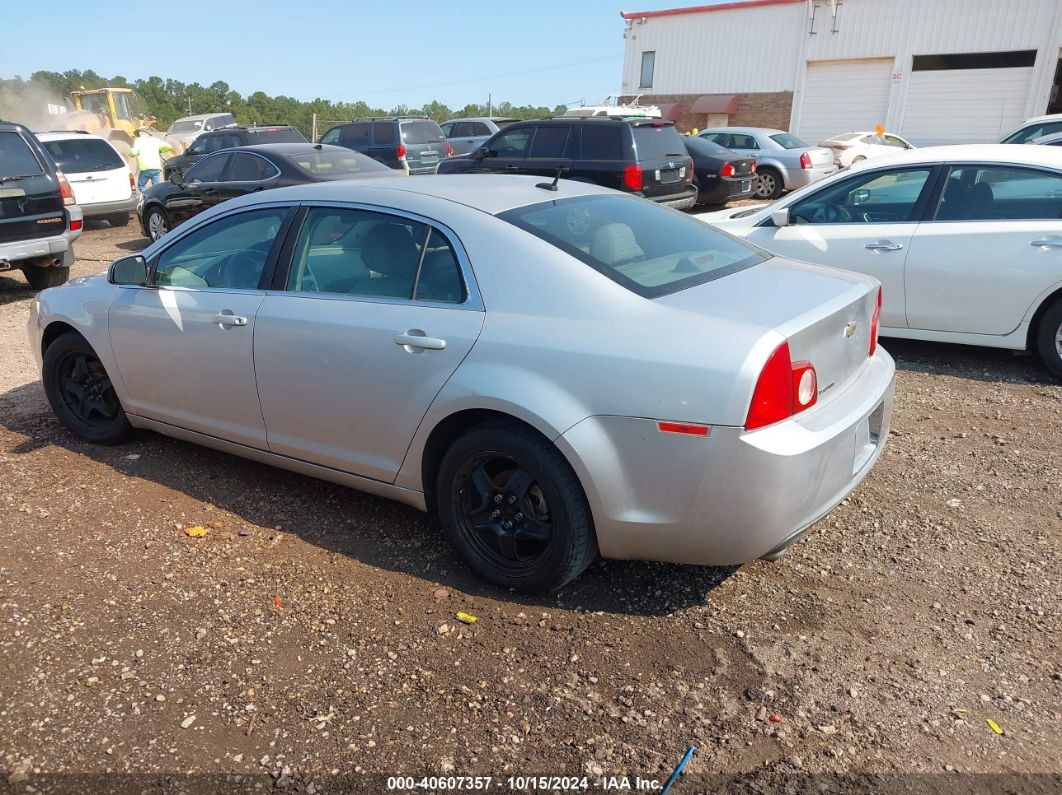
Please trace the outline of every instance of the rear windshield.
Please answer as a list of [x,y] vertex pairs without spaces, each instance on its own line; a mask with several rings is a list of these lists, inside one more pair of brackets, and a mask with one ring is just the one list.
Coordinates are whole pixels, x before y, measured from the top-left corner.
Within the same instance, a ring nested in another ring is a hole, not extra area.
[[371,172],[383,172],[392,173],[391,169],[375,160],[347,149],[335,150],[324,150],[293,154],[286,154],[285,158],[302,171],[312,176],[339,179]]
[[196,132],[201,130],[203,126],[203,120],[191,120],[189,121],[175,121],[168,129],[167,133],[175,133]]
[[725,156],[734,155],[730,151],[711,140],[704,138],[694,137],[684,138],[684,142],[688,150],[691,155],[712,156]]
[[107,142],[97,138],[84,138],[46,141],[43,144],[62,171],[71,174],[119,169],[125,166],[120,156]]
[[247,130],[252,141],[256,143],[283,143],[306,142],[306,139],[301,132],[294,128],[286,127],[288,128],[266,128],[251,130]]
[[635,146],[638,160],[648,160],[682,156],[685,152],[682,139],[673,125],[668,124],[663,126],[649,125],[637,125],[633,127]]
[[0,180],[18,177],[39,175],[43,173],[42,167],[36,156],[19,133],[12,131],[2,131],[0,135]]
[[790,133],[779,133],[770,136],[770,138],[784,148],[789,149],[803,148],[809,145],[801,139]]
[[400,123],[403,143],[413,145],[444,141],[445,137],[439,125],[432,121],[408,121]]
[[698,220],[640,198],[618,195],[594,195],[535,204],[500,213],[498,217],[559,248],[637,294],[652,298],[676,292],[726,275],[762,262],[765,258],[755,249]]

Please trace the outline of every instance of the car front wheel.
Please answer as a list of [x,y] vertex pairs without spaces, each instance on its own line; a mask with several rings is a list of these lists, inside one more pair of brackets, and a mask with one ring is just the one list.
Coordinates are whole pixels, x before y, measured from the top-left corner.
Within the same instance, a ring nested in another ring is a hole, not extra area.
[[1062,299],[1058,299],[1048,310],[1040,322],[1036,341],[1039,354],[1045,366],[1057,377],[1062,379]]
[[44,352],[42,373],[44,388],[51,407],[60,421],[78,437],[96,444],[114,445],[126,440],[131,435],[132,430],[109,376],[95,352],[86,340],[78,334],[69,332],[55,339]]
[[486,425],[473,428],[452,445],[441,462],[436,484],[439,517],[457,551],[480,577],[498,586],[539,593],[558,589],[581,574],[598,553],[589,506],[576,475],[555,447],[531,430],[512,425]]
[[170,229],[170,222],[164,210],[158,207],[154,207],[149,210],[145,220],[145,227],[151,240],[154,242],[162,238]]
[[757,198],[772,200],[776,199],[782,192],[784,185],[780,173],[770,168],[762,168],[758,171],[754,189],[754,193]]

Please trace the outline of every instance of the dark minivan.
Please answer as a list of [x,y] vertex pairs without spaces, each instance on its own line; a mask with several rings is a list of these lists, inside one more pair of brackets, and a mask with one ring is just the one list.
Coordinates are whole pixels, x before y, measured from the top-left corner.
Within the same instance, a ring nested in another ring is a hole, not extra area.
[[394,169],[402,170],[414,175],[435,173],[437,166],[451,156],[453,151],[439,125],[426,117],[388,117],[384,118],[356,119],[350,123],[333,126],[321,136],[320,143],[338,145],[365,154]]
[[66,281],[74,258],[72,242],[81,234],[83,223],[82,210],[76,205],[70,184],[35,135],[21,124],[0,121],[0,271],[21,269],[31,286],[38,289],[59,285]]
[[200,134],[183,154],[170,158],[164,162],[164,176],[167,180],[173,173],[182,173],[205,155],[227,148],[279,143],[307,143],[306,137],[296,127],[283,125],[271,125],[256,127],[227,127]]
[[439,173],[514,173],[555,177],[560,169],[564,178],[584,181],[634,194],[677,209],[685,209],[696,204],[697,191],[693,184],[693,162],[672,122],[653,118],[557,117],[511,124],[469,155],[452,158],[439,166]]

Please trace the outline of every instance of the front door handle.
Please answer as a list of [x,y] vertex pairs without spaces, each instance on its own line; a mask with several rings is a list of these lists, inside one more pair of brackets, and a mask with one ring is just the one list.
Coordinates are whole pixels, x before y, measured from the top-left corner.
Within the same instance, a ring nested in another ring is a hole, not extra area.
[[1062,238],[1042,238],[1030,242],[1031,246],[1047,250],[1050,249],[1058,249],[1062,248]]
[[888,240],[884,240],[865,244],[864,249],[871,251],[895,251],[902,250],[905,246],[901,243],[896,243]]
[[213,320],[221,327],[239,327],[246,326],[248,321],[246,317],[235,315],[229,310],[223,310],[222,312],[214,316]]
[[442,339],[427,336],[424,332],[418,329],[411,329],[403,333],[397,334],[394,339],[395,344],[404,347],[407,352],[414,353],[426,350],[441,350],[445,349],[446,341]]

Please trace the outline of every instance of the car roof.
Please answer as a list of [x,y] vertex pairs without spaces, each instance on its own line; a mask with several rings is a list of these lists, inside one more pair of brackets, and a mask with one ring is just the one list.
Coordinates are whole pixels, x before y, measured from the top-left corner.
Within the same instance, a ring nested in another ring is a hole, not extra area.
[[308,142],[286,142],[282,143],[256,144],[250,146],[230,147],[217,151],[246,152],[258,152],[264,154],[284,155],[298,154],[310,151],[335,152],[350,155],[359,153],[353,152],[349,148],[327,144],[316,144]]
[[[255,194],[225,203],[253,204],[262,201],[364,201],[364,195],[355,196],[365,190],[376,190],[408,193],[463,205],[493,215],[515,208],[543,202],[588,195],[611,194],[616,192],[596,185],[570,180],[559,180],[556,193],[535,185],[552,182],[544,177],[517,175],[454,174],[413,176],[397,179],[385,177],[297,185]],[[381,195],[381,201],[386,203],[386,197]]]
[[706,129],[700,131],[702,135],[707,132],[716,133],[731,133],[754,134],[758,133],[768,136],[788,132],[783,130],[773,128],[751,127],[714,127]]
[[200,114],[182,117],[174,120],[174,123],[184,121],[200,121],[218,116],[233,115],[228,112],[215,112],[213,113]]
[[87,139],[108,140],[101,136],[85,132],[77,131],[50,131],[36,133],[37,138],[42,141],[66,140],[70,140],[74,139],[79,140]]
[[856,171],[884,166],[926,163],[930,164],[954,162],[980,162],[1011,163],[1019,165],[1034,165],[1062,169],[1062,148],[1019,144],[971,144],[918,148],[880,156],[854,164],[850,169]]
[[458,117],[445,120],[443,123],[462,122],[479,121],[477,122],[488,121],[520,121],[522,120],[511,117],[495,116],[481,116],[477,117]]

